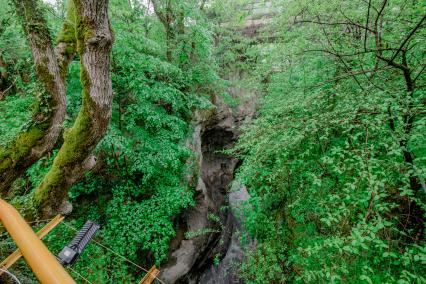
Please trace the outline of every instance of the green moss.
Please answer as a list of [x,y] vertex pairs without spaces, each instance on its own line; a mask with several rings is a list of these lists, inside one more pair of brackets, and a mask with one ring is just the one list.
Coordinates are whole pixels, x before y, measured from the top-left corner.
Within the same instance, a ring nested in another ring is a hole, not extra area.
[[34,202],[38,208],[45,208],[47,203],[51,203],[52,194],[57,200],[60,195],[66,196],[68,188],[66,182],[65,176],[74,168],[76,164],[81,163],[87,156],[90,150],[90,145],[92,137],[93,120],[93,116],[90,112],[93,102],[89,95],[89,91],[91,82],[86,70],[83,66],[81,69],[81,82],[83,86],[82,99],[82,106],[73,127],[64,131],[64,143],[53,163],[51,170],[47,173],[42,182],[36,190],[34,194]]
[[2,159],[2,161],[0,163],[0,171],[3,171],[11,167],[12,165],[12,160],[9,158],[4,158],[6,159]]
[[6,158],[7,158],[8,154],[8,151],[4,149],[0,148],[0,161]]
[[[0,148],[0,174],[9,171],[19,170],[18,172],[24,169],[24,165],[28,164],[26,159],[31,153],[32,149],[40,143],[49,127],[52,118],[53,110],[58,102],[52,99],[52,94],[56,92],[55,83],[55,76],[48,70],[48,57],[44,57],[41,61],[36,63],[36,73],[38,78],[43,84],[47,92],[43,92],[39,95],[37,104],[35,104],[31,122],[26,130],[17,135],[16,139],[2,148]],[[46,47],[51,45],[51,41],[49,31],[41,8],[38,1],[31,1],[27,0],[21,1],[14,0],[13,2],[22,25],[27,36],[32,38],[30,43],[32,48],[44,49]]]
[[[30,129],[20,134],[8,150],[4,150],[3,152],[7,158],[5,157],[6,160],[10,162],[6,163],[2,163],[2,164],[11,166],[17,164],[20,160],[25,158],[30,153],[32,148],[36,145],[43,136],[43,130],[36,127],[31,127]],[[1,167],[0,169],[7,169]]]
[[[33,197],[34,201],[38,208],[43,208],[56,205],[54,203],[61,202],[66,195],[68,190],[68,182],[67,177],[77,164],[82,163],[92,149],[94,118],[95,114],[91,111],[97,108],[92,105],[94,103],[89,95],[92,82],[88,73],[83,64],[81,64],[80,79],[83,88],[82,95],[82,105],[73,127],[65,131],[64,136],[64,142],[55,159],[52,167],[36,190]],[[93,32],[89,25],[85,25],[84,20],[76,16],[77,47],[81,60],[83,56],[85,47],[84,42],[93,36]],[[63,33],[60,39],[65,40],[69,40],[68,36]],[[78,10],[80,3],[75,0]]]
[[21,133],[17,139],[16,140],[13,153],[14,160],[17,160],[26,156],[34,145],[44,136],[44,131],[41,129],[37,127],[31,127],[28,131]]
[[11,167],[16,164],[22,159],[23,159],[29,154],[31,150],[39,141],[43,136],[44,131],[41,129],[36,127],[32,127],[19,135],[15,141],[11,145],[6,148],[0,150],[0,158],[2,161],[0,164],[0,171],[5,170]]
[[54,92],[55,88],[54,76],[49,71],[47,65],[47,58],[46,61],[36,65],[36,72],[39,80],[43,83],[46,90],[50,92]]
[[[37,103],[34,106],[32,120],[29,127],[24,131],[17,135],[17,137],[5,147],[0,149],[0,172],[11,170],[12,168],[23,164],[24,160],[31,152],[34,147],[40,142],[50,125],[50,119],[52,118],[52,114],[51,110],[53,109],[57,102],[53,101],[52,100],[49,92],[42,92],[38,97]],[[44,62],[36,66],[36,70],[40,80],[45,84],[45,88],[49,91],[53,91],[54,87],[54,79],[53,75],[49,73],[46,63]]]
[[[84,42],[93,37],[95,34],[92,27],[91,28],[90,24],[85,22],[83,18],[78,14],[80,13],[76,13],[76,25],[77,45],[77,49],[81,57],[84,53]],[[76,6],[76,10],[82,10],[81,4],[78,0],[74,1]]]
[[76,51],[75,44],[71,44],[73,45],[68,45],[65,49],[66,55],[67,53],[68,58],[72,59],[71,56],[75,56],[74,55]]
[[[4,148],[0,148],[0,160],[4,160],[8,159],[8,167],[14,166],[18,164],[30,154],[32,149],[38,144],[40,143],[49,127],[50,127],[51,113],[49,110],[53,107],[50,98],[43,93],[35,105],[32,117],[32,123],[26,130],[18,134],[16,138]],[[4,170],[8,168],[5,166],[0,168],[0,170]],[[2,161],[2,165],[6,165],[6,163]]]
[[26,35],[32,35],[37,44],[45,46],[50,44],[50,35],[45,18],[44,19],[44,14],[40,6],[38,1],[24,0],[13,0],[12,2],[16,10]]
[[62,149],[65,155],[57,155],[64,160],[62,164],[66,164],[70,160],[75,161],[75,157],[81,158],[85,158],[87,150],[83,145],[87,144],[92,134],[90,130],[92,129],[93,123],[92,118],[88,114],[84,105],[83,108],[80,112],[76,119],[75,126],[65,133],[64,137],[65,141],[63,149]]
[[58,43],[63,42],[70,43],[75,42],[75,26],[67,22],[65,22],[63,26],[58,35],[57,41]]
[[67,6],[67,14],[66,19],[58,35],[57,40],[58,43],[65,43],[66,45],[63,56],[67,59],[59,66],[60,70],[61,78],[65,79],[67,73],[68,65],[74,56],[76,52],[76,14],[74,2],[70,0]]
[[82,162],[87,157],[90,147],[84,147],[91,141],[93,121],[92,117],[88,111],[89,98],[88,95],[83,95],[83,105],[80,111],[73,128],[66,130],[64,134],[64,143],[55,159],[51,170],[47,173],[42,182],[35,192],[34,197],[34,201],[38,208],[44,208],[46,203],[50,202],[50,200],[53,190],[56,199],[61,194],[66,197],[67,189],[65,177],[69,171],[73,169],[75,165]]
[[34,193],[33,200],[37,208],[43,208],[45,203],[50,199],[50,196],[52,192],[52,189],[54,189],[59,185],[63,183],[63,179],[64,175],[63,171],[54,163],[53,167],[52,168],[45,176],[42,182]]

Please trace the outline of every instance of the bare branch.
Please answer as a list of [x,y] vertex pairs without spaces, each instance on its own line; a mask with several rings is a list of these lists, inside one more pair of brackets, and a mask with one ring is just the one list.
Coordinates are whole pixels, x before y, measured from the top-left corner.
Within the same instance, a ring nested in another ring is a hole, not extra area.
[[309,52],[322,52],[331,54],[336,56],[345,57],[350,57],[365,54],[371,53],[375,53],[379,51],[390,51],[397,50],[394,48],[385,48],[378,50],[374,49],[374,50],[361,51],[349,54],[339,53],[335,52],[325,49],[313,49],[305,50],[299,53],[298,54],[298,55]]
[[346,73],[346,74],[335,77],[334,78],[319,84],[308,87],[308,89],[312,89],[316,88],[321,87],[330,83],[334,82],[351,77],[353,77],[359,75],[367,74],[376,72],[381,71],[385,71],[391,69],[390,67],[385,67],[385,68],[366,70],[359,71]]
[[413,80],[413,82],[417,82],[416,81],[420,76],[425,69],[426,68],[426,64],[424,64],[422,68]]
[[425,19],[426,19],[426,15],[424,15],[420,21],[417,24],[411,31],[409,34],[401,44],[397,51],[395,53],[390,60],[393,61],[401,50],[402,50],[405,45],[414,34],[420,27]]
[[[381,50],[382,48],[382,44],[380,31],[378,26],[379,20],[380,19],[385,7],[387,3],[387,0],[384,0],[382,4],[381,8],[377,14],[374,25],[375,29],[375,36],[376,48],[377,50]],[[379,52],[378,51],[378,55],[380,55],[383,53]]]
[[15,79],[10,86],[5,89],[4,91],[0,91],[0,101],[4,99],[5,98],[8,91],[14,86],[15,86],[16,80],[17,79]]
[[[331,49],[335,52],[336,52],[336,56],[339,60],[345,67],[347,71],[351,70],[351,69],[347,64],[344,59],[340,56],[339,55],[336,51],[325,29],[322,25],[321,27],[322,28],[325,38],[326,36],[327,41],[330,46]],[[364,88],[361,84],[356,76],[353,76],[353,78],[358,85],[363,91],[364,89]],[[318,17],[318,21],[321,22],[320,18],[321,17],[317,16]]]
[[[370,26],[369,25],[370,12],[371,6],[371,0],[369,0],[368,5],[367,16],[366,23],[366,27]],[[365,30],[364,37],[364,50],[367,51],[367,39],[368,35],[367,30]]]
[[296,19],[292,22],[296,24],[299,23],[310,23],[322,25],[336,26],[338,25],[355,26],[360,28],[371,32],[373,33],[376,32],[368,27],[352,22],[348,21],[349,22],[326,22],[311,20],[296,20]]

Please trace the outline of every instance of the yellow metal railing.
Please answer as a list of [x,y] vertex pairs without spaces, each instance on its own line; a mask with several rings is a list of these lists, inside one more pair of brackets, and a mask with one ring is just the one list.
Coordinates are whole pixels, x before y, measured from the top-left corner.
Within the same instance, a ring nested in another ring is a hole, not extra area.
[[43,284],[74,284],[76,283],[39,238],[25,221],[15,208],[2,199],[0,199],[0,220],[20,250],[24,258],[38,279]]

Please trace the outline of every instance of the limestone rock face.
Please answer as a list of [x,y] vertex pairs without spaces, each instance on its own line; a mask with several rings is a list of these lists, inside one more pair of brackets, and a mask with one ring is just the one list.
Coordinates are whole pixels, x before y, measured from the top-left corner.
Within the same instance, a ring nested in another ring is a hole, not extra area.
[[[241,187],[233,193],[229,188],[234,177],[234,173],[239,161],[235,158],[220,152],[220,151],[232,148],[240,133],[240,127],[254,116],[254,100],[249,100],[235,108],[226,105],[220,98],[215,97],[216,107],[214,111],[203,115],[199,114],[194,127],[194,133],[189,145],[198,157],[193,166],[196,172],[188,176],[189,180],[197,179],[195,199],[197,204],[179,217],[177,237],[171,242],[171,249],[168,263],[161,267],[161,279],[167,283],[240,283],[235,274],[235,263],[241,263],[243,256],[239,238],[240,222],[234,215],[233,210],[237,208],[241,202],[248,199],[248,194],[245,188]],[[185,232],[193,232],[196,236],[189,239],[184,238]],[[244,90],[232,89],[233,95],[237,96]],[[211,215],[218,216],[220,221],[212,220]],[[219,264],[213,265],[214,258],[220,260]]]
[[244,201],[248,200],[249,196],[247,189],[243,186],[239,186],[237,190],[229,193],[229,204],[231,212],[228,216],[228,221],[224,233],[231,234],[229,243],[224,258],[220,261],[218,265],[212,265],[207,269],[203,273],[199,278],[198,283],[217,284],[227,283],[232,284],[242,283],[237,274],[238,269],[244,258],[244,253],[240,245],[241,227],[241,217],[238,217],[240,212],[239,209]]
[[[227,284],[242,283],[236,273],[244,258],[243,250],[240,245],[242,215],[239,209],[242,203],[250,197],[244,185],[234,186],[235,190],[230,190],[230,186],[234,178],[234,173],[240,162],[235,158],[225,154],[220,151],[232,148],[241,132],[241,128],[251,122],[255,115],[255,105],[258,94],[248,87],[232,86],[228,90],[231,96],[239,102],[237,106],[232,107],[225,103],[222,98],[215,96],[212,99],[216,107],[213,111],[197,112],[194,124],[194,134],[188,145],[196,154],[197,158],[190,167],[195,170],[187,176],[189,181],[196,182],[195,206],[182,214],[177,221],[177,237],[171,242],[169,260],[166,264],[161,267],[161,278],[167,283],[196,283]],[[257,38],[262,28],[276,12],[269,1],[254,0],[247,7],[250,15],[243,27],[235,30],[247,37]],[[228,74],[228,80],[242,82],[247,76],[243,71],[236,68]],[[185,238],[186,233],[192,234],[192,238]],[[215,221],[212,215],[217,216]]]

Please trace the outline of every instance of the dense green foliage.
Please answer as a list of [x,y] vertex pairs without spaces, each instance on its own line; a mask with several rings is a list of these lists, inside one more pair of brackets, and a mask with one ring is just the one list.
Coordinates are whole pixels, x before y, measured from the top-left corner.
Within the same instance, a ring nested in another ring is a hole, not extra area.
[[[202,90],[208,90],[214,79],[206,76],[214,70],[200,74],[199,68],[214,63],[209,53],[210,40],[207,29],[197,25],[193,30],[190,26],[187,33],[192,34],[191,39],[196,41],[196,49],[189,51],[195,54],[198,59],[191,68],[186,68],[167,62],[163,56],[161,40],[154,37],[158,34],[155,19],[150,19],[153,31],[151,40],[149,31],[145,38],[140,35],[144,33],[142,28],[147,16],[141,17],[143,10],[136,8],[128,15],[125,8],[120,9],[127,1],[115,3],[111,11],[119,11],[117,15],[113,15],[113,24],[120,32],[116,34],[116,43],[113,50],[113,82],[115,94],[115,111],[109,132],[100,144],[98,150],[106,164],[101,173],[90,175],[72,191],[73,198],[82,199],[89,194],[91,199],[96,195],[105,199],[105,203],[93,206],[88,211],[93,213],[95,219],[105,221],[104,239],[118,252],[136,260],[137,253],[148,252],[153,255],[151,261],[159,263],[167,258],[169,240],[174,236],[173,217],[192,203],[192,190],[184,179],[183,173],[187,170],[186,163],[191,153],[184,141],[190,137],[190,121],[192,113],[197,109],[210,107],[208,100],[204,99]],[[189,39],[181,39],[183,43]]]
[[[108,132],[96,148],[97,165],[74,184],[69,194],[73,213],[44,240],[56,255],[75,234],[71,226],[78,228],[89,218],[103,226],[96,239],[119,254],[145,267],[163,264],[168,259],[169,247],[182,213],[195,204],[194,189],[199,168],[191,146],[195,114],[213,109],[211,98],[220,94],[227,103],[244,108],[244,97],[232,98],[225,93],[228,87],[259,94],[257,119],[245,128],[232,153],[243,161],[237,175],[237,182],[247,186],[250,196],[244,208],[244,240],[255,239],[256,247],[246,246],[247,256],[238,274],[248,283],[426,283],[426,248],[425,244],[426,184],[425,10],[423,1],[385,0],[328,1],[318,0],[272,0],[274,9],[257,33],[244,32],[247,0],[206,1],[188,0],[150,1],[110,0],[110,16],[115,38],[111,59],[111,73],[114,95],[112,117]],[[8,145],[29,123],[40,86],[35,75],[27,42],[8,0],[0,0],[0,147]],[[91,243],[73,268],[94,283],[136,283],[144,274],[108,249]],[[25,199],[42,181],[63,142],[61,137],[53,150],[35,164],[13,184],[8,200]],[[70,64],[67,79],[67,116],[63,128],[72,127],[81,106],[80,64],[78,54]],[[66,14],[66,0],[42,4],[52,35],[57,34]],[[207,219],[221,226],[185,232],[183,237],[188,239],[212,233],[216,234],[225,228],[216,215],[209,214]],[[36,283],[27,266],[21,260],[12,271],[25,283]],[[16,247],[2,234],[0,245],[0,256],[5,256]],[[212,262],[218,266],[222,256],[218,254]]]
[[[258,66],[259,75],[267,78],[267,96],[261,101],[260,117],[242,136],[236,150],[242,155],[244,162],[238,178],[248,186],[251,197],[247,210],[246,229],[258,242],[257,248],[251,252],[243,268],[243,275],[249,283],[278,283],[289,282],[332,283],[425,283],[426,256],[424,228],[426,201],[424,180],[426,172],[425,80],[424,67],[425,28],[415,29],[417,23],[423,28],[424,7],[420,1],[394,1],[384,4],[380,1],[282,1],[282,12],[275,24],[277,43],[259,46],[261,54],[266,49],[268,53]],[[408,67],[414,86],[410,87],[400,66],[394,66],[385,60],[394,57],[394,62]],[[382,42],[378,45],[374,30],[381,34],[379,38]],[[379,16],[381,4],[385,10]],[[371,32],[361,28],[367,25]]]
[[31,64],[29,60],[30,54],[27,46],[22,44],[25,40],[23,34],[15,31],[21,29],[18,22],[12,14],[11,10],[6,1],[0,1],[0,5],[5,8],[0,11],[0,100],[2,100],[0,107],[1,116],[0,117],[0,138],[0,146],[4,146],[16,136],[21,130],[23,126],[31,117],[31,106],[34,102],[34,98],[30,93],[34,91],[35,87],[34,72],[26,72],[31,68]]
[[[112,76],[114,93],[113,114],[108,133],[97,147],[98,166],[73,187],[70,193],[71,201],[75,206],[71,219],[77,228],[87,219],[95,220],[103,226],[98,238],[117,252],[135,261],[139,255],[144,254],[144,266],[159,264],[167,259],[169,241],[175,236],[174,219],[182,210],[193,204],[193,184],[189,185],[186,176],[196,174],[190,149],[192,113],[197,110],[212,108],[208,98],[212,92],[221,88],[213,57],[211,28],[198,8],[191,1],[179,3],[173,8],[183,10],[187,19],[193,19],[194,23],[186,26],[184,32],[174,41],[176,58],[173,62],[168,62],[165,56],[165,39],[162,25],[152,13],[136,1],[129,7],[129,1],[111,1],[111,16],[116,38],[112,53]],[[87,267],[98,270],[95,274],[85,273],[89,280],[105,283],[128,283],[142,277],[141,273],[104,250],[92,246],[87,252],[94,255],[89,259],[83,258],[76,268],[84,272]],[[6,111],[0,122],[5,131],[0,133],[2,143],[6,143],[16,135],[29,116],[33,95],[30,91],[21,97],[17,94],[8,96],[0,105],[0,109]],[[67,92],[68,98],[66,126],[72,126],[81,104],[78,57],[70,65],[67,81]],[[25,176],[14,184],[14,196],[20,196],[26,189],[36,187],[48,170],[57,150],[51,156],[43,158],[32,167]],[[68,230],[57,230],[47,243],[53,251],[59,251],[75,232]],[[53,32],[58,30],[62,20],[55,17],[63,15],[64,3],[60,3],[53,8],[46,6]],[[22,35],[16,43],[8,43],[8,47],[26,44]],[[29,53],[18,57],[28,59]]]

